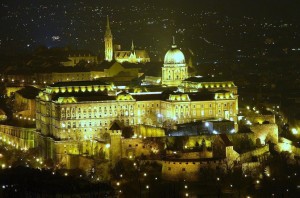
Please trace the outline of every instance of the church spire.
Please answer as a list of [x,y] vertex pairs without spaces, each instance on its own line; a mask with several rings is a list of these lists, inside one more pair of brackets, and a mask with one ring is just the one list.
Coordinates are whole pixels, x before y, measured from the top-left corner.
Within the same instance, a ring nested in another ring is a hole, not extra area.
[[110,29],[109,18],[107,14],[107,24],[106,28],[107,30]]
[[109,20],[108,16],[107,15],[107,20],[106,29],[104,37],[105,49],[105,60],[108,61],[112,61],[113,57],[113,38],[110,27]]
[[134,44],[132,39],[132,41],[131,50],[134,51]]
[[109,18],[107,15],[107,19],[106,30],[105,35],[108,36],[112,36],[111,30],[110,27]]

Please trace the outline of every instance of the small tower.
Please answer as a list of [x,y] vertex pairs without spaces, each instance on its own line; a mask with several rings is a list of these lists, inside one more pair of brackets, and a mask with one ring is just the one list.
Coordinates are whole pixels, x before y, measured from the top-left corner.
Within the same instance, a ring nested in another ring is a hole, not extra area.
[[111,61],[113,60],[113,38],[110,27],[108,15],[107,18],[107,23],[106,30],[104,38],[105,48],[105,60],[110,62]]
[[121,159],[122,155],[122,151],[121,146],[122,148],[121,141],[122,129],[120,125],[117,121],[114,121],[111,126],[109,130],[110,130],[110,158],[112,166],[113,168],[117,162]]

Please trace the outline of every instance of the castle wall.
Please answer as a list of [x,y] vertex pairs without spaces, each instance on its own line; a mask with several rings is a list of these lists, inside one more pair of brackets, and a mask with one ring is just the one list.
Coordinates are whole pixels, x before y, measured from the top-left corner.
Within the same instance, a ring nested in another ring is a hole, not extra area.
[[250,126],[250,130],[253,131],[255,140],[257,141],[261,141],[259,142],[264,145],[265,144],[270,141],[274,143],[277,143],[278,141],[278,128],[277,124],[255,124]]
[[150,148],[152,147],[150,145],[146,145],[143,141],[143,139],[136,138],[129,138],[127,139],[122,139],[122,157],[132,158],[137,157],[142,155],[149,156],[154,148]]
[[208,158],[212,158],[213,156],[213,152],[211,151],[201,151],[197,152],[179,152],[178,155],[179,159],[193,159]]
[[260,161],[263,161],[266,157],[270,155],[269,148],[269,146],[267,145],[264,146],[256,149],[245,153],[240,154],[240,160],[242,163],[247,162],[248,162],[252,161],[253,157],[257,158],[259,162]]
[[163,137],[165,136],[165,132],[163,128],[161,128],[145,125],[136,125],[134,129],[134,131],[137,136],[148,137]]
[[224,169],[224,162],[222,161],[216,160],[213,160],[209,161],[197,161],[193,162],[187,161],[161,161],[162,167],[162,178],[167,180],[174,181],[179,181],[183,180],[190,181],[197,181],[199,178],[201,169],[210,168],[214,170],[219,169]]

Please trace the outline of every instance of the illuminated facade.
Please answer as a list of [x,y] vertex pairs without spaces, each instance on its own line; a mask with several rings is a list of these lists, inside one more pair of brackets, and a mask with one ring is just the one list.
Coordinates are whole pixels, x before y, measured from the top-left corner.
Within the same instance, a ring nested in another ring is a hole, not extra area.
[[162,68],[162,85],[171,86],[176,86],[180,85],[183,80],[187,78],[188,78],[188,68],[186,64],[184,54],[179,50],[175,44],[174,38],[172,47],[166,54],[164,60],[164,65]]
[[143,63],[150,62],[150,58],[146,50],[136,50],[134,46],[133,41],[132,42],[131,50],[127,51],[119,50],[116,49],[114,53],[114,56],[115,60],[121,63],[123,62],[136,63]]
[[[111,133],[110,127],[115,120],[120,121],[123,125],[132,126],[140,124],[151,125],[160,125],[166,121],[171,121],[177,123],[184,123],[199,120],[217,118],[236,121],[237,109],[237,97],[230,92],[184,93],[130,93],[122,92],[117,94],[112,85],[98,81],[83,81],[79,82],[64,82],[53,84],[40,93],[36,100],[36,126],[39,138],[39,145],[46,147],[44,157],[49,158],[61,158],[57,156],[72,154],[84,154],[94,155],[100,152],[99,149],[104,148],[106,144],[112,144]],[[58,155],[56,151],[65,151]]]

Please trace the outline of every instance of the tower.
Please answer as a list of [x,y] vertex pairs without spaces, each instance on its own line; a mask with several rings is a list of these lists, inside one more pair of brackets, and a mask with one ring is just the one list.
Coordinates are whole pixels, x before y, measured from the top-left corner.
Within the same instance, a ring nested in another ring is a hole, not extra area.
[[122,155],[122,148],[121,150],[122,145],[121,141],[122,129],[120,125],[119,125],[117,121],[114,121],[111,126],[109,130],[110,130],[110,158],[112,166],[114,167],[117,162],[121,159]]
[[105,48],[105,60],[110,62],[111,61],[113,60],[113,38],[110,27],[108,15],[107,18],[107,23],[106,30],[104,38]]
[[164,65],[162,68],[162,85],[173,86],[178,86],[184,79],[188,78],[188,70],[187,66],[185,62],[185,57],[183,53],[176,46],[174,36],[173,39],[173,43],[172,47],[166,54],[164,60]]

